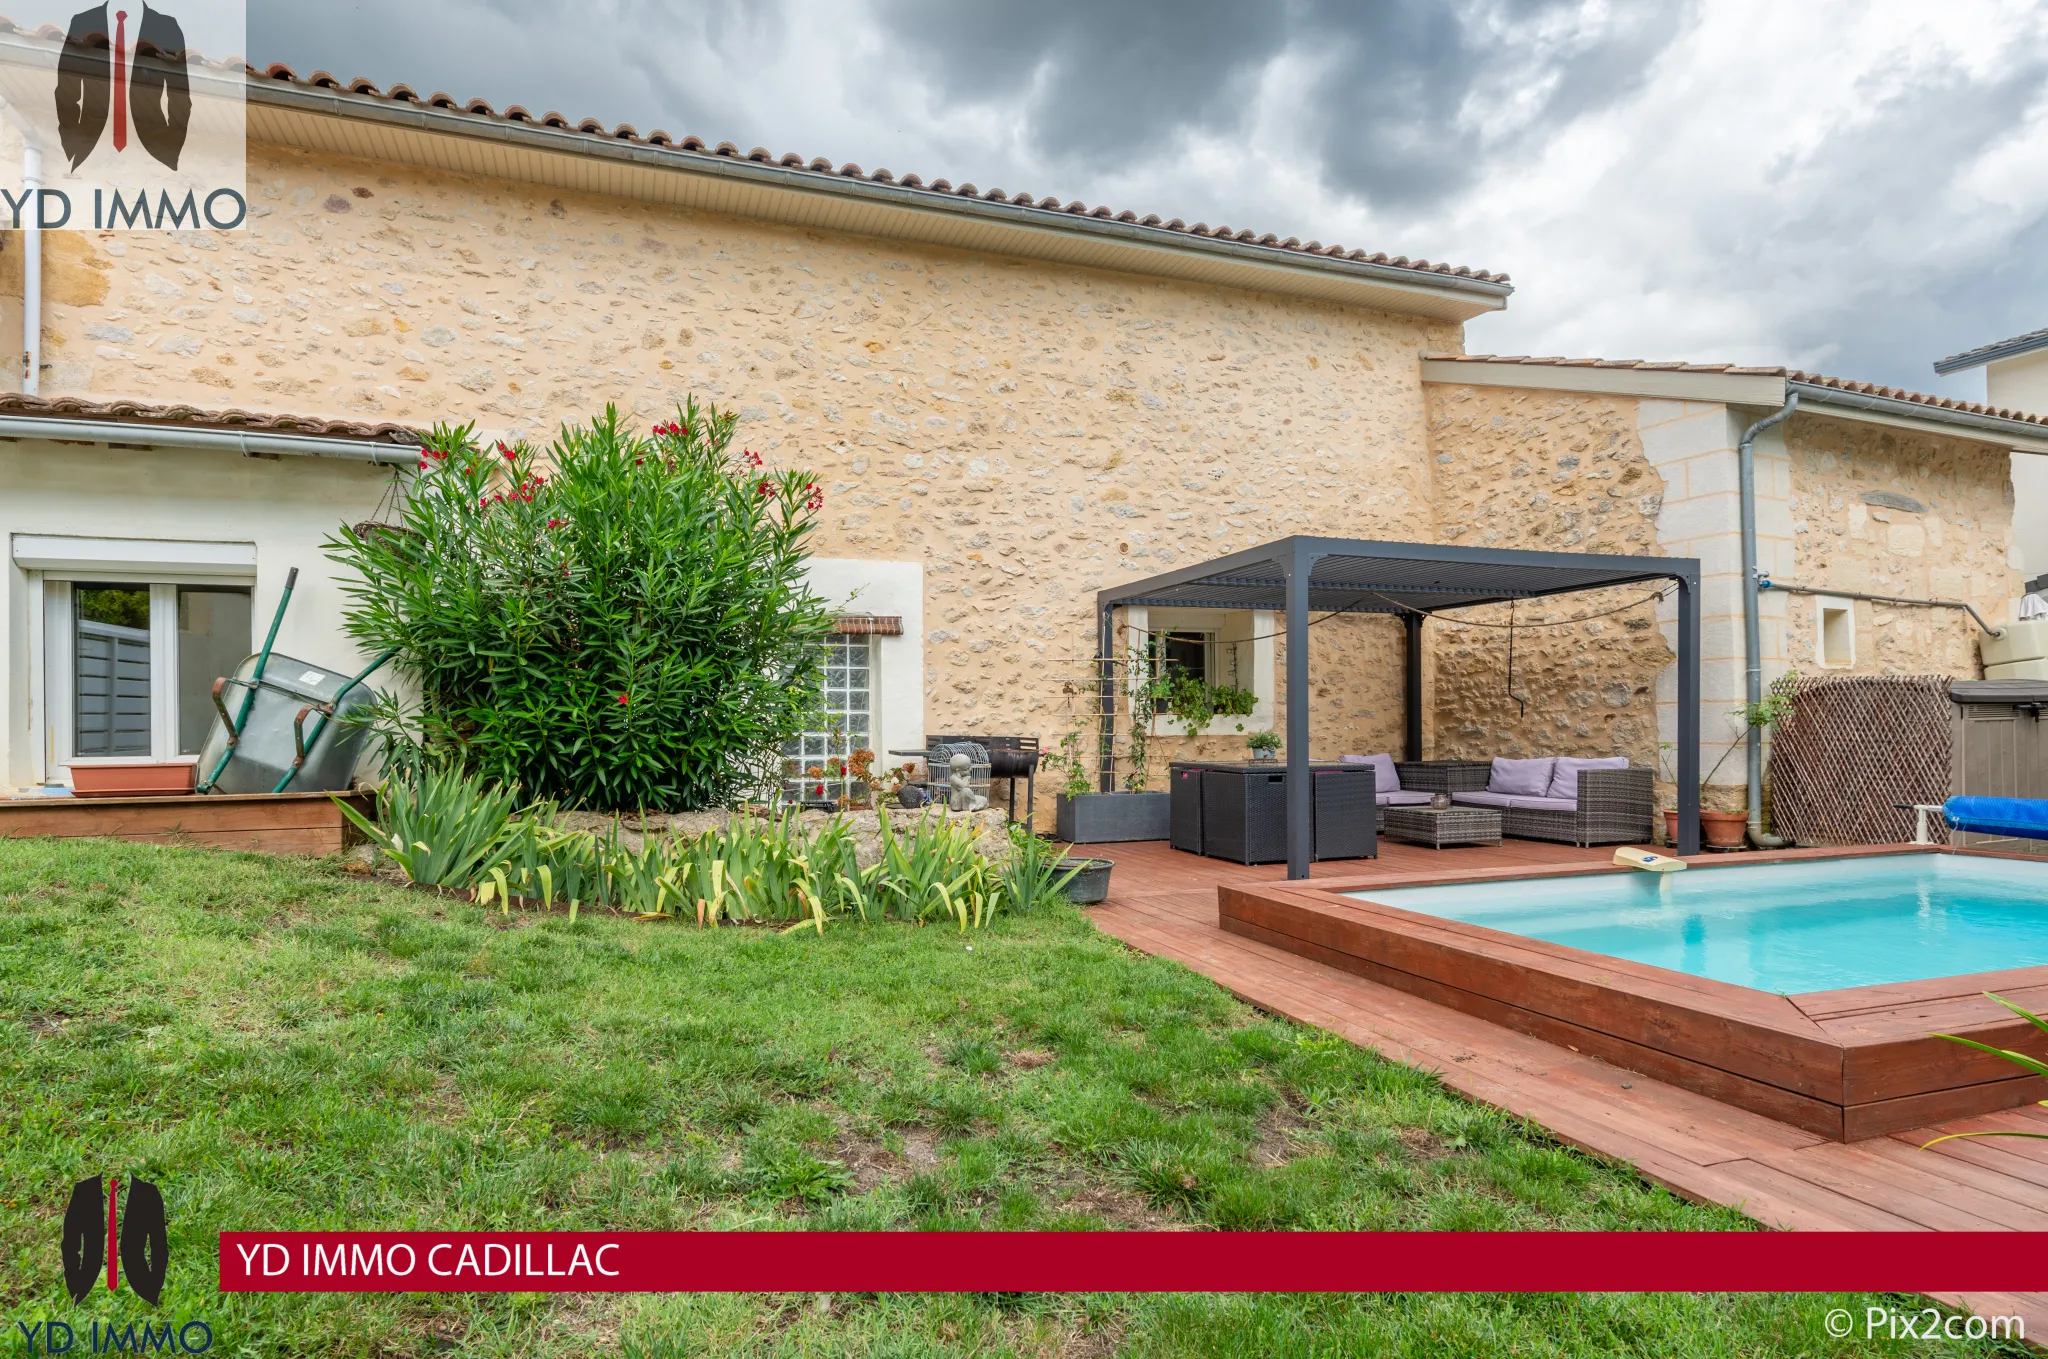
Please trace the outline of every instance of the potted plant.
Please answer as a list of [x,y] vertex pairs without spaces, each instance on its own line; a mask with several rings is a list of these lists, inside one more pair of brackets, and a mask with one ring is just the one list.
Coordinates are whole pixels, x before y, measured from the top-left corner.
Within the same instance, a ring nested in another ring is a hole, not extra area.
[[1252,753],[1252,759],[1268,761],[1275,760],[1282,746],[1282,740],[1278,732],[1270,730],[1249,733],[1245,738],[1245,744]]
[[[1771,731],[1792,710],[1799,674],[1791,669],[1773,683],[1768,694],[1757,704],[1746,703],[1730,712],[1729,717],[1742,721],[1745,737],[1748,727]],[[1702,836],[1705,847],[1717,849],[1741,849],[1745,843],[1748,818],[1746,810],[1730,811],[1701,808],[1700,816]],[[1743,741],[1727,746],[1715,764],[1699,782],[1702,802],[1709,784],[1734,751],[1744,747]],[[1677,843],[1677,810],[1667,808],[1663,813],[1668,845]],[[1671,743],[1661,743],[1660,750],[1664,757],[1666,776],[1675,784],[1676,775],[1673,767],[1675,748]]]
[[1191,738],[1201,735],[1217,716],[1247,717],[1254,711],[1258,699],[1252,691],[1225,685],[1213,684],[1200,677],[1181,673],[1161,676],[1147,686],[1151,696]]
[[1119,725],[1125,738],[1123,787],[1101,792],[1096,781],[1106,753],[1092,707],[1096,697],[1092,685],[1064,685],[1070,701],[1079,699],[1076,718],[1052,754],[1042,758],[1041,765],[1059,771],[1063,778],[1056,799],[1056,835],[1071,845],[1168,839],[1170,824],[1170,793],[1149,790],[1149,747],[1147,732],[1153,711],[1154,687],[1140,680],[1134,682],[1128,667],[1124,667],[1120,687],[1127,701],[1130,720]]

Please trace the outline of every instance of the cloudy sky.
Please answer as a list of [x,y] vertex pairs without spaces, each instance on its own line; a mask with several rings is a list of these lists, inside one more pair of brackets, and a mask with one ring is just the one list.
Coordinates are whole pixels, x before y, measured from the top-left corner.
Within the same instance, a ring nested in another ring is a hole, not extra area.
[[585,0],[571,7],[534,0],[250,0],[250,59],[618,122],[950,179],[1506,271],[1519,288],[1507,312],[1468,327],[1472,351],[1773,363],[1981,399],[1982,372],[1936,378],[1932,359],[2048,323],[2048,7],[2022,0],[1714,0],[1685,4],[1550,0],[1273,0],[701,0]]

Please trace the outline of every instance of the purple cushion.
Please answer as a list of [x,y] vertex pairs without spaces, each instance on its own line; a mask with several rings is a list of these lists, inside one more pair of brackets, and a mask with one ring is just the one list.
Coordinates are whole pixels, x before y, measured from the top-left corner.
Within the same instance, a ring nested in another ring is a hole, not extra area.
[[1375,795],[1377,805],[1383,806],[1394,805],[1405,806],[1429,804],[1434,796],[1431,792],[1423,790],[1397,790],[1389,792],[1379,792]]
[[1541,797],[1546,795],[1556,763],[1555,757],[1524,759],[1511,759],[1496,757],[1492,762],[1486,792],[1514,796]]
[[1488,791],[1484,792],[1457,792],[1453,794],[1454,804],[1504,809],[1558,811],[1570,813],[1577,812],[1576,800],[1514,795]]
[[1514,797],[1508,800],[1510,808],[1518,810],[1540,810],[1573,813],[1577,811],[1577,799],[1548,797]]
[[1555,768],[1545,796],[1554,799],[1562,798],[1576,802],[1578,794],[1578,774],[1580,770],[1611,769],[1625,769],[1630,766],[1627,756],[1594,758],[1560,757],[1555,761]]
[[1375,791],[1381,793],[1400,790],[1398,775],[1390,754],[1352,755],[1348,754],[1340,757],[1341,763],[1371,765],[1375,771]]

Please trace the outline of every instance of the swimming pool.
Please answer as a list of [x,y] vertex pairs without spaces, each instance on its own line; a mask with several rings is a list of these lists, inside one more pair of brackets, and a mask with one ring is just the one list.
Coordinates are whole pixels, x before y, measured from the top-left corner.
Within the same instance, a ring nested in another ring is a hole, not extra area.
[[1950,854],[1911,854],[1706,868],[1668,874],[1604,874],[1358,891],[1348,896],[1770,992],[1793,994],[2048,964],[2048,863]]

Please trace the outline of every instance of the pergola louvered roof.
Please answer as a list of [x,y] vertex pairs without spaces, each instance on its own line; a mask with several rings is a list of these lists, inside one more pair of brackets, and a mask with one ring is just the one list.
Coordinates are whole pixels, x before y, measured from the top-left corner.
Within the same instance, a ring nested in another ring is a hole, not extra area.
[[1098,593],[1098,607],[1131,605],[1285,611],[1287,568],[1299,553],[1312,558],[1307,606],[1312,612],[1423,613],[1680,577],[1697,578],[1697,559],[1546,552],[1353,539],[1297,537],[1285,539],[1150,578],[1104,589]]

